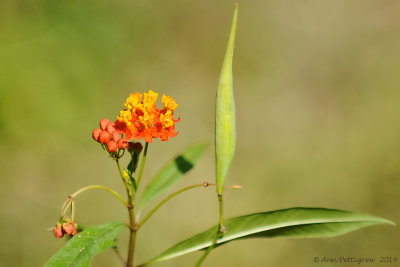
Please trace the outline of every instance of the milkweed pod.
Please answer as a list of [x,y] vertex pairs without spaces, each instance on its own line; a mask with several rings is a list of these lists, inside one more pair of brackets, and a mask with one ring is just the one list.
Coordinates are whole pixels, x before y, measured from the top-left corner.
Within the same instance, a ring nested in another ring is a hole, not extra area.
[[227,48],[220,75],[216,99],[215,122],[215,148],[216,170],[216,177],[217,191],[220,196],[223,192],[223,187],[235,150],[236,137],[235,116],[235,107],[233,89],[232,66],[232,61],[234,49],[238,11],[238,6],[236,3],[231,30]]

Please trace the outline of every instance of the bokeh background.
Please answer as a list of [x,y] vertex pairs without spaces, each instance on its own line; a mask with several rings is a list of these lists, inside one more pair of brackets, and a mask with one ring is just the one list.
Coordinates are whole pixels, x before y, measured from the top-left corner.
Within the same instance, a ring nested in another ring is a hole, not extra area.
[[[114,164],[91,138],[91,132],[103,117],[114,119],[130,92],[152,89],[172,96],[181,104],[177,112],[183,120],[177,125],[180,134],[168,142],[155,141],[150,147],[145,176],[146,183],[168,159],[194,142],[210,141],[210,147],[195,169],[175,186],[180,187],[214,179],[213,140],[214,98],[232,17],[233,0],[210,1],[156,0],[137,1],[103,0],[0,0],[0,9],[0,266],[40,266],[63,245],[64,240],[56,240],[48,230],[58,220],[60,206],[68,194],[87,184],[104,184],[124,193]],[[227,183],[243,185],[243,190],[226,190],[226,217],[295,206],[319,206],[371,213],[399,222],[400,154],[400,2],[395,0],[381,1],[358,0],[354,1],[273,1],[241,0],[234,68],[234,79],[237,110],[237,150]],[[237,241],[218,248],[207,259],[204,266],[314,266],[313,257],[361,257],[400,256],[400,234],[398,226],[375,226],[340,237],[328,239],[264,239]],[[143,262],[179,241],[208,228],[217,222],[217,201],[213,189],[200,189],[182,195],[165,205],[139,233],[136,262]],[[98,224],[113,220],[127,220],[125,208],[105,192],[92,191],[76,198],[77,216],[82,225]],[[192,266],[201,254],[193,253],[154,266]],[[91,266],[119,266],[119,261],[111,250],[95,258]],[[121,250],[125,255],[127,239],[123,235],[120,239]],[[378,263],[373,266],[396,266]]]

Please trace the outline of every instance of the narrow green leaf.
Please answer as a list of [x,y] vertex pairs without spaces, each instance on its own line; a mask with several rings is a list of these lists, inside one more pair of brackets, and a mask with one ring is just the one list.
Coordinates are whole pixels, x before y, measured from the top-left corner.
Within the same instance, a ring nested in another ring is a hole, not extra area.
[[216,170],[216,181],[218,194],[222,194],[223,190],[223,186],[234,154],[236,138],[235,113],[235,106],[233,90],[232,65],[232,61],[234,49],[238,11],[238,6],[236,3],[235,7],[231,31],[229,40],[220,76],[216,99],[215,122],[215,148]]
[[187,172],[192,169],[208,146],[208,144],[203,143],[199,144],[196,144],[189,147],[181,154],[171,161],[166,164],[158,173],[152,181],[146,188],[144,192],[140,203],[140,207],[143,207],[167,189],[181,178],[183,174]]
[[116,237],[123,227],[123,224],[119,222],[112,222],[100,225],[88,227],[82,232],[78,234],[68,241],[64,247],[63,247],[45,263],[44,267],[81,267],[88,266],[94,256],[102,252],[113,245]]
[[[300,208],[298,207],[274,211],[251,214],[230,219],[224,222],[228,231],[220,238],[216,242],[217,246],[234,240],[246,238],[263,237],[320,238],[337,236],[369,226],[379,224],[395,224],[386,219],[366,214],[354,213],[355,212],[322,208]],[[146,264],[169,259],[209,247],[218,232],[218,226],[214,226],[208,230],[181,242],[163,252],[162,254],[150,260]]]

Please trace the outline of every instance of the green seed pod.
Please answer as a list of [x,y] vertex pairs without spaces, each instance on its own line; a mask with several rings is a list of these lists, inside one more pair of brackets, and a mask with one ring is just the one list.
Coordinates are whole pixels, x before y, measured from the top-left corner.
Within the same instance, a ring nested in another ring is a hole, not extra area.
[[215,148],[216,170],[216,177],[217,191],[220,196],[223,192],[223,187],[235,150],[236,137],[235,114],[235,107],[233,90],[232,67],[232,61],[234,49],[238,11],[238,6],[236,3],[235,7],[230,36],[220,76],[216,99],[215,122]]

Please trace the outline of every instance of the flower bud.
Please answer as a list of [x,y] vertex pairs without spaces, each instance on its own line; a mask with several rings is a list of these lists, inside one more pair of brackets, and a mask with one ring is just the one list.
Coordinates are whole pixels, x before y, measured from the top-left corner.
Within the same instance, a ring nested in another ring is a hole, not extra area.
[[73,222],[69,223],[63,223],[62,227],[66,234],[69,235],[75,235],[77,232],[77,228],[75,223]]
[[103,131],[106,130],[107,125],[111,122],[107,119],[102,119],[100,122],[100,127]]
[[102,131],[101,129],[94,129],[92,133],[92,136],[95,141],[99,141],[99,138]]
[[127,148],[129,146],[128,142],[126,138],[121,138],[120,140],[119,138],[118,145],[119,149],[123,149],[122,150]]
[[105,144],[107,144],[109,141],[111,137],[111,134],[109,132],[105,131],[101,132],[101,133],[99,137],[100,143]]
[[129,142],[128,145],[128,150],[129,152],[133,152],[134,150],[134,142]]
[[143,147],[141,143],[140,142],[132,143],[134,142],[129,142],[129,144],[128,151],[131,152],[135,152],[140,153],[142,151]]
[[118,146],[116,142],[112,140],[108,142],[107,145],[108,150],[110,153],[117,152]]
[[58,223],[54,226],[53,231],[53,233],[56,238],[62,238],[64,235],[63,228],[62,230],[62,225],[59,223]]
[[106,130],[111,134],[116,131],[115,127],[115,123],[109,122],[106,127]]
[[112,134],[112,138],[115,142],[119,143],[117,142],[121,139],[121,135],[116,131],[115,130]]

